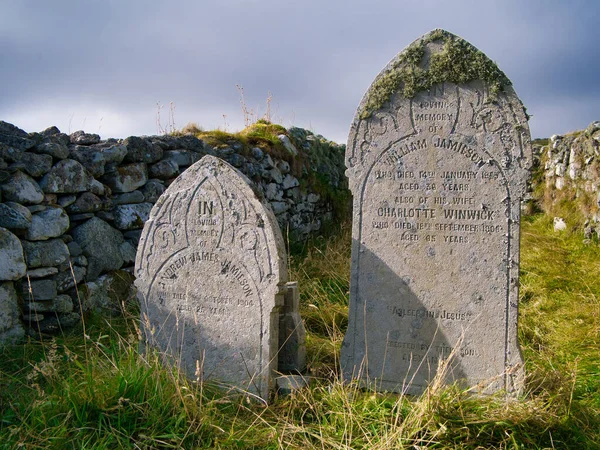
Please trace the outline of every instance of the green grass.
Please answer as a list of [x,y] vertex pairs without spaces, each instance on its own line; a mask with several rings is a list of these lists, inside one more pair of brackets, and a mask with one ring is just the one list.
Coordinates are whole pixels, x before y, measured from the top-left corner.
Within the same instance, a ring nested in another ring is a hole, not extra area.
[[600,353],[599,346],[600,253],[596,242],[584,246],[580,235],[553,232],[551,220],[541,215],[524,219],[522,227],[520,338],[527,371],[526,389],[521,398],[509,400],[501,395],[474,397],[456,387],[435,383],[419,398],[372,393],[340,382],[337,368],[339,349],[347,321],[350,230],[342,229],[337,238],[317,241],[292,257],[292,277],[300,282],[302,313],[307,326],[309,367],[317,382],[287,397],[275,397],[268,407],[240,396],[232,397],[207,385],[182,378],[176,369],[164,368],[155,354],[141,355],[138,351],[138,333],[135,316],[110,322],[97,318],[86,323],[86,339],[76,334],[4,349],[0,359],[0,448],[55,449],[103,448],[330,449],[450,448],[459,449],[600,449]]
[[544,374],[544,378],[531,382],[535,383],[560,382],[565,377],[569,379],[573,398],[588,402],[600,410],[600,276],[600,255],[597,241],[585,245],[580,232],[553,232],[551,219],[541,215],[528,219],[523,225],[521,267],[521,312],[520,333],[523,350],[530,372]]
[[287,151],[279,140],[278,136],[283,134],[287,135],[288,133],[284,126],[274,124],[262,119],[237,132],[228,132],[220,129],[210,130],[204,130],[193,124],[187,125],[182,131],[174,133],[174,135],[192,134],[205,142],[212,147],[218,149],[230,146],[241,146],[241,153],[248,155],[251,147],[258,147],[275,157],[288,160],[293,161],[292,155]]

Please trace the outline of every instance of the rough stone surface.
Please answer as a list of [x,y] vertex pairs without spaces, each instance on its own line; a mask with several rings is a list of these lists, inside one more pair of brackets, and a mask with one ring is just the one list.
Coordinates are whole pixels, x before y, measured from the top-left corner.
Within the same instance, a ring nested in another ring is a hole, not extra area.
[[0,157],[3,162],[3,168],[7,168],[9,163],[13,163],[19,160],[19,158],[24,154],[23,150],[17,148],[11,147],[1,142],[0,143]]
[[99,145],[90,147],[82,145],[75,145],[70,148],[70,157],[75,160],[81,163],[94,177],[98,178],[104,175],[106,164],[114,163],[119,164],[125,157],[127,150],[124,145],[114,145],[99,144]]
[[11,166],[13,168],[25,171],[28,174],[33,177],[40,177],[49,171],[52,166],[52,156],[45,154],[38,154],[29,152],[25,152],[20,154],[17,161]]
[[[416,92],[409,100],[398,90],[384,104],[373,111],[368,110],[393,71],[402,70],[402,52],[381,72],[361,102],[349,135],[346,158],[354,204],[351,286],[348,330],[342,347],[341,362],[345,379],[358,378],[372,388],[401,392],[421,392],[435,374],[441,360],[452,357],[445,380],[458,382],[482,392],[519,391],[523,382],[522,360],[517,340],[520,199],[525,195],[529,168],[532,160],[529,130],[523,106],[508,84],[494,98],[489,83],[478,80],[455,84],[449,81],[433,84],[429,90]],[[444,40],[471,51],[476,50],[458,37],[436,31],[415,42],[411,49],[425,46],[420,66],[427,67],[434,57],[444,58]]]
[[5,203],[0,203],[0,227],[11,229],[28,229],[31,225],[32,215],[28,208],[15,202],[7,202]]
[[66,159],[69,155],[69,150],[67,144],[60,141],[52,138],[36,146],[35,149],[36,153],[49,155],[58,160]]
[[134,191],[134,190],[145,185],[148,179],[147,172],[147,167],[145,163],[135,163],[119,167],[116,171],[106,174],[102,179],[103,183],[109,186],[114,193],[122,193]]
[[93,176],[97,178],[103,175],[106,162],[103,154],[93,147],[81,146],[71,146],[69,156],[70,158],[77,161],[83,165]]
[[554,231],[563,231],[567,229],[567,225],[564,219],[560,217],[554,217],[553,221],[553,225]]
[[28,270],[27,272],[27,276],[31,279],[43,278],[48,276],[53,275],[58,273],[58,269],[55,267],[45,267],[36,269]]
[[71,143],[75,144],[86,145],[95,144],[100,141],[100,136],[97,134],[90,134],[86,133],[82,130],[78,130],[70,135],[69,136]]
[[214,380],[252,392],[266,399],[273,384],[272,375],[277,366],[279,316],[287,274],[285,251],[280,231],[272,212],[256,198],[245,177],[230,165],[212,156],[205,156],[175,180],[157,202],[145,226],[138,248],[135,273],[142,311],[141,321],[147,344],[158,348],[173,357],[189,377]]
[[[292,158],[290,153],[269,155],[256,146],[249,153],[243,142],[232,139],[226,148],[216,149],[193,136],[151,136],[133,137],[124,141],[115,139],[100,140],[99,136],[79,131],[68,136],[53,126],[41,132],[28,133],[10,124],[0,122],[0,226],[9,230],[20,239],[28,263],[29,279],[40,280],[70,270],[70,264],[78,267],[76,281],[81,278],[88,261],[66,227],[75,228],[95,217],[120,228],[127,242],[111,242],[109,235],[106,241],[112,261],[107,267],[118,267],[120,253],[124,264],[130,265],[134,259],[143,221],[147,218],[150,207],[182,171],[205,155],[221,155],[252,180],[254,192],[272,201],[279,224],[290,232],[290,239],[294,242],[306,239],[310,233],[320,228],[322,220],[332,220],[332,211],[340,209],[335,205],[344,204],[343,210],[349,210],[349,201],[337,202],[338,197],[350,199],[343,175],[343,147],[299,128],[289,128],[281,138],[300,150],[298,158]],[[25,324],[29,335],[37,335],[37,321],[46,325],[48,330],[59,325],[46,314],[32,311],[26,316],[33,324]],[[106,270],[105,265],[93,260],[86,282]],[[322,199],[311,204],[306,197],[315,188],[322,192]],[[70,282],[58,280],[59,290],[67,287]],[[139,206],[124,206],[113,211],[114,206],[135,204]],[[35,226],[28,232],[33,218],[35,214]],[[337,189],[330,192],[326,183]],[[58,236],[62,242],[51,237]],[[148,171],[153,178],[148,180]]]
[[76,257],[82,255],[83,252],[80,245],[77,242],[73,241],[67,244],[69,252],[71,256],[72,257]]
[[133,204],[119,205],[113,208],[114,220],[114,226],[120,230],[130,230],[143,228],[145,222],[148,218],[153,205],[152,203],[139,203],[137,204]]
[[79,313],[66,313],[68,314],[54,315],[50,316],[41,321],[33,328],[37,331],[44,333],[54,334],[65,330],[75,325],[80,322],[81,317]]
[[123,263],[123,259],[120,250],[120,246],[124,239],[121,233],[99,218],[93,217],[83,224],[75,228],[72,232],[73,240],[79,244],[84,254],[88,260],[87,280],[94,280],[102,273],[112,270],[119,269]]
[[83,305],[84,311],[94,311],[100,313],[106,313],[113,316],[119,315],[123,313],[123,302],[126,302],[131,296],[131,289],[133,285],[133,276],[122,270],[117,270],[101,276],[95,281],[86,283],[81,293],[84,300]]
[[26,272],[26,267],[24,259],[23,248],[19,239],[13,234],[5,228],[0,228],[0,280],[16,280],[24,276]]
[[90,186],[90,192],[96,195],[106,195],[104,194],[110,195],[111,192],[110,189],[99,181],[94,179],[91,183]]
[[162,194],[167,188],[162,183],[157,180],[149,180],[143,187],[141,190],[144,195],[145,202],[155,203]]
[[299,182],[296,178],[289,174],[287,174],[284,179],[282,185],[283,189],[287,190],[295,187],[299,186]]
[[79,214],[74,214],[70,215],[70,220],[72,224],[75,222],[79,222],[86,221],[91,218],[94,217],[94,213],[81,213]]
[[90,192],[83,192],[77,199],[74,203],[66,207],[67,212],[71,214],[79,214],[81,213],[96,212],[103,208],[103,203],[101,199],[96,195]]
[[164,160],[158,162],[150,167],[149,174],[151,177],[166,180],[174,177],[178,175],[179,171],[179,167],[174,161],[170,160]]
[[68,313],[72,312],[74,307],[72,298],[69,295],[63,294],[49,301],[25,301],[23,305],[26,312],[31,313],[42,313],[47,312],[64,313]]
[[46,240],[50,238],[57,237],[61,235],[67,231],[69,227],[69,217],[62,208],[54,207],[49,207],[43,211],[37,213],[32,216],[31,226],[27,229],[26,238],[31,241]]
[[28,282],[27,280],[21,282],[21,293],[24,298],[33,301],[53,300],[57,295],[57,288],[55,280],[32,280]]
[[[85,256],[81,255],[78,256],[70,258],[74,266],[75,265],[83,267],[87,267],[88,264],[87,259]],[[128,260],[124,261],[127,262],[127,261]]]
[[[570,207],[589,222],[588,227],[600,234],[600,181],[599,158],[600,154],[598,143],[600,136],[600,131],[596,128],[598,122],[592,122],[586,130],[570,133],[564,136],[553,136],[546,145],[534,145],[534,153],[539,159],[538,164],[543,168],[544,180],[544,197],[537,203],[545,213],[552,217],[556,215],[561,209],[560,205],[565,198],[569,198]],[[573,226],[566,217],[565,225]],[[556,190],[566,191],[566,194],[556,192]]]
[[299,311],[299,291],[297,282],[287,282],[284,298],[284,303],[279,320],[279,342],[278,365],[278,371],[284,373],[302,373],[306,367],[306,332]]
[[31,148],[35,145],[35,141],[25,138],[14,135],[0,134],[0,143],[5,144],[13,148],[20,150],[26,150]]
[[298,155],[298,151],[296,148],[291,142],[288,136],[284,135],[279,135],[278,138],[288,152],[294,156]]
[[[129,204],[133,204],[140,203],[144,202],[144,195],[140,190],[136,190],[131,192],[121,194],[113,196],[113,205]],[[159,197],[157,196],[154,201]]]
[[28,206],[27,207],[31,214],[34,214],[43,211],[47,209],[47,206],[45,205],[40,204],[36,205],[32,205]]
[[150,163],[158,161],[163,157],[163,150],[159,145],[155,145],[151,142],[140,137],[132,136],[125,139],[123,143],[127,148],[127,154],[125,157],[125,162],[139,162]]
[[24,138],[28,138],[28,133],[25,131],[19,128],[14,125],[4,121],[0,120],[0,134],[4,135],[13,136]]
[[170,150],[164,152],[164,157],[176,164],[178,167],[183,166],[188,166],[194,163],[198,160],[198,155],[194,153],[190,152],[186,150]]
[[22,204],[37,204],[42,202],[44,198],[44,194],[34,179],[20,171],[16,171],[10,178],[8,181],[1,186],[2,195],[4,201],[11,201]]
[[90,189],[93,178],[89,172],[77,161],[70,159],[66,159],[60,161],[52,167],[49,173],[44,176],[40,182],[40,186],[45,193],[76,193],[86,191]]
[[65,208],[75,202],[77,198],[77,196],[73,194],[67,194],[69,195],[64,195],[58,196],[58,203],[61,207]]
[[71,272],[70,268],[58,274],[53,278],[56,284],[56,289],[58,293],[63,293],[70,289],[83,280],[86,274],[86,269],[82,267],[78,266],[73,266],[73,270]]
[[0,346],[14,343],[23,338],[25,334],[24,329],[19,319],[19,312],[17,296],[12,282],[2,282],[0,285]]
[[29,269],[41,267],[57,266],[67,261],[69,257],[69,251],[67,246],[63,240],[59,239],[52,239],[47,241],[40,241],[36,242],[22,241],[22,245],[26,263]]
[[282,376],[277,376],[275,380],[277,388],[278,395],[289,395],[302,389],[308,386],[312,383],[313,379],[312,377],[303,375],[280,375]]
[[121,254],[123,258],[125,264],[135,263],[136,253],[136,247],[131,244],[130,242],[126,241],[121,244],[120,248]]

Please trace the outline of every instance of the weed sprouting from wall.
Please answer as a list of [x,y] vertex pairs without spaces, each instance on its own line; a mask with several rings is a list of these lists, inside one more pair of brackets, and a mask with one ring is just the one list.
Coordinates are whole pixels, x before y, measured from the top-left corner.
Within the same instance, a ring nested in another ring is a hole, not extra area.
[[175,122],[175,106],[174,102],[170,102],[169,105],[167,123],[163,128],[161,121],[161,110],[163,109],[163,105],[159,102],[157,102],[156,122],[157,132],[158,135],[164,135],[173,133],[177,131],[177,128]]

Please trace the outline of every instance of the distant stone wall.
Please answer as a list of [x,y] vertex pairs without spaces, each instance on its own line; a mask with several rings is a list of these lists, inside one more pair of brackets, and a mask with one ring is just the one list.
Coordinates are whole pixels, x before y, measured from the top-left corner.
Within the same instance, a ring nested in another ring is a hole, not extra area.
[[53,333],[80,323],[82,314],[94,309],[109,314],[118,314],[133,279],[133,266],[139,237],[152,207],[164,190],[181,172],[207,154],[222,158],[237,168],[253,182],[254,189],[269,201],[285,236],[297,241],[319,231],[325,223],[339,216],[337,198],[349,199],[343,159],[345,148],[303,129],[293,128],[278,137],[286,152],[276,157],[263,148],[246,146],[235,141],[216,149],[194,136],[156,136],[101,140],[99,136],[78,131],[68,136],[53,126],[39,133],[29,133],[0,120],[0,343],[17,341],[26,334]]
[[572,133],[564,136],[554,135],[543,145],[534,146],[538,159],[538,171],[540,175],[532,187],[533,193],[537,197],[542,208],[547,214],[555,216],[570,213],[570,217],[564,217],[567,226],[582,226],[585,239],[590,239],[595,235],[600,237],[600,122],[596,121],[589,125],[585,130]]

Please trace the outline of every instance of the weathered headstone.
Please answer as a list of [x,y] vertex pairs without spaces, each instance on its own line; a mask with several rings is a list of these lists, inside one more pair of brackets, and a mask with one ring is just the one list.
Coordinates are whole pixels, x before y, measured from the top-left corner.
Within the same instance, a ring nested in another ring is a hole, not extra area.
[[442,361],[449,361],[445,382],[456,382],[482,392],[519,390],[523,381],[522,360],[517,340],[520,203],[525,191],[531,159],[530,138],[526,113],[505,75],[482,53],[462,39],[442,30],[435,30],[412,43],[383,69],[362,99],[350,132],[347,149],[347,170],[354,199],[353,239],[349,325],[342,349],[341,362],[345,379],[358,378],[375,389],[420,393],[432,379]]
[[278,361],[280,311],[284,306],[284,297],[293,287],[287,286],[287,267],[283,239],[274,215],[255,195],[245,177],[230,165],[214,157],[205,156],[174,181],[156,203],[144,228],[136,259],[136,284],[139,290],[142,309],[141,322],[147,344],[163,352],[191,378],[209,380],[246,391],[267,399]]

